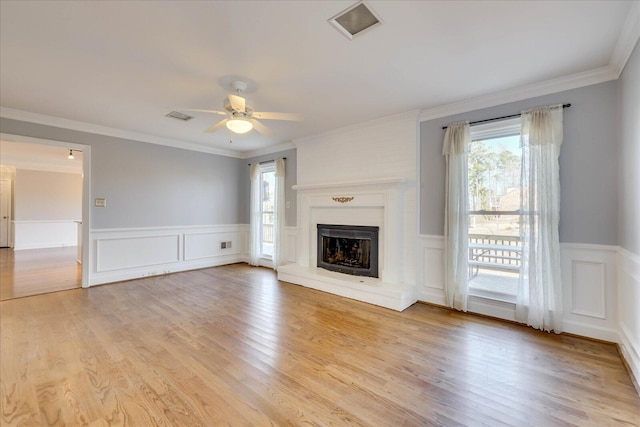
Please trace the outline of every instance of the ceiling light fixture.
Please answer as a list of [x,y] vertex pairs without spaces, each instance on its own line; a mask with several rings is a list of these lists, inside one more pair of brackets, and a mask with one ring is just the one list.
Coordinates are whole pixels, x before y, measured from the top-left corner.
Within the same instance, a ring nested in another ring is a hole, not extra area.
[[243,134],[249,132],[253,128],[253,124],[245,118],[239,117],[230,117],[226,123],[226,127],[233,132],[239,134]]
[[71,149],[70,148],[69,153],[67,158],[71,160],[73,160],[75,158],[73,154],[73,150]]

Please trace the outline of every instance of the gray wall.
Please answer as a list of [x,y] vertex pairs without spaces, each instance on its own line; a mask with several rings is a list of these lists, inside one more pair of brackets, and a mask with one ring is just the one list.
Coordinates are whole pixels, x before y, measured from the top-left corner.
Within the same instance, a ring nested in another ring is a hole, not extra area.
[[620,187],[619,202],[619,217],[618,244],[623,248],[635,254],[640,256],[640,44],[636,46],[618,82],[618,113],[620,133],[620,152],[619,183]]
[[92,207],[90,227],[94,229],[228,224],[242,223],[240,214],[245,197],[239,182],[240,171],[246,169],[246,162],[240,159],[184,150],[136,141],[81,132],[7,119],[0,119],[0,130],[4,133],[90,145],[92,149],[91,158],[91,192],[93,198],[102,197],[107,198],[107,208]]
[[616,111],[617,103],[617,80],[525,100],[420,123],[420,165],[421,169],[420,184],[420,230],[422,234],[442,235],[444,227],[444,205],[445,163],[441,153],[444,134],[442,126],[455,121],[465,120],[474,121],[518,113],[523,110],[539,106],[562,103],[571,103],[572,107],[564,110],[564,135],[560,158],[561,208],[559,229],[561,242],[612,245],[617,245],[618,233],[618,140]]
[[244,168],[239,179],[241,183],[241,192],[245,195],[241,212],[241,222],[249,224],[250,187],[249,164],[257,162],[269,161],[282,157],[286,157],[285,166],[285,175],[286,201],[290,202],[290,206],[286,211],[286,226],[297,226],[297,203],[296,192],[291,187],[296,184],[297,168],[297,161],[296,148],[284,151],[245,159],[244,164]]

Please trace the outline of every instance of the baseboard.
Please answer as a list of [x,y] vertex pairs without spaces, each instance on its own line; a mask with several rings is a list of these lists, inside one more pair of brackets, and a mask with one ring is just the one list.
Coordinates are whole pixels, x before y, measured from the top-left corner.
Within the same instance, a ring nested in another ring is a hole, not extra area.
[[27,245],[15,246],[12,248],[17,251],[24,250],[45,249],[58,248],[69,247],[73,247],[77,246],[77,241],[67,241],[69,242],[49,243],[51,242],[45,243],[32,243]]
[[246,258],[242,256],[233,255],[231,256],[222,256],[207,260],[200,260],[191,262],[157,265],[152,267],[132,269],[101,274],[100,273],[92,275],[90,286],[105,284],[137,279],[193,270],[237,263],[246,262]]
[[591,325],[564,319],[563,324],[563,332],[579,336],[615,343],[620,342],[619,333],[615,329]]

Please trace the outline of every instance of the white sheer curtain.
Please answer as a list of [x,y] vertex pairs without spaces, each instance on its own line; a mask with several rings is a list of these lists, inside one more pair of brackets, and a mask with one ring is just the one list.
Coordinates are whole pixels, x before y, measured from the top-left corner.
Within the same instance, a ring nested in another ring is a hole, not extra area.
[[250,237],[249,242],[249,264],[255,266],[260,265],[260,244],[261,218],[261,198],[260,165],[257,163],[253,163],[250,168],[251,191],[250,196]]
[[468,149],[471,141],[469,125],[466,121],[448,125],[444,140],[443,154],[446,158],[446,190],[445,213],[445,293],[447,305],[458,310],[467,311],[468,289],[468,183],[467,173]]
[[275,159],[275,181],[274,204],[274,243],[273,268],[275,269],[284,263],[285,259],[285,200],[285,161],[283,158]]
[[558,226],[559,218],[560,189],[558,160],[563,136],[562,105],[539,108],[523,112],[521,118],[521,143],[523,152],[520,232],[523,249],[515,318],[535,328],[546,331],[561,332],[563,310]]

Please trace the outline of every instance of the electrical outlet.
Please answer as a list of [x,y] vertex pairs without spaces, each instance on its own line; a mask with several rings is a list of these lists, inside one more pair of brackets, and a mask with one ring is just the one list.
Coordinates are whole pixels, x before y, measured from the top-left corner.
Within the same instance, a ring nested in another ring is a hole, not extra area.
[[96,198],[95,201],[95,207],[106,207],[106,199],[104,198]]
[[232,247],[232,243],[233,242],[229,241],[227,242],[226,243],[226,248],[229,249]]

